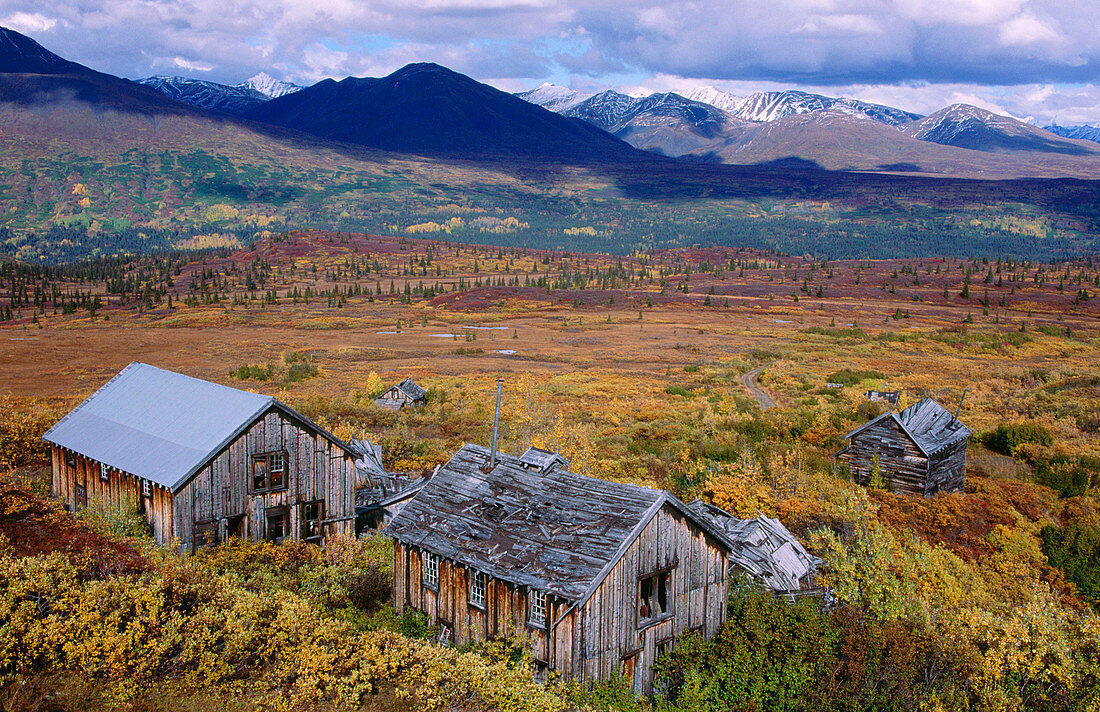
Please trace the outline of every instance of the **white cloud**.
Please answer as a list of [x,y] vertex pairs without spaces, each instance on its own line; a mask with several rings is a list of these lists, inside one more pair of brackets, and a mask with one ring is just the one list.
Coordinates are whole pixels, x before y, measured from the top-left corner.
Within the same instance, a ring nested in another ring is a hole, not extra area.
[[1025,46],[1039,43],[1054,42],[1061,40],[1061,35],[1048,24],[1030,13],[1025,13],[1000,25],[998,32],[998,37],[1001,44],[1007,46]]
[[32,34],[46,32],[55,27],[58,23],[58,19],[33,12],[17,12],[0,19],[0,24],[25,34]]
[[172,58],[172,64],[179,68],[190,71],[207,72],[211,71],[214,67],[210,64],[188,60],[182,57],[177,56]]

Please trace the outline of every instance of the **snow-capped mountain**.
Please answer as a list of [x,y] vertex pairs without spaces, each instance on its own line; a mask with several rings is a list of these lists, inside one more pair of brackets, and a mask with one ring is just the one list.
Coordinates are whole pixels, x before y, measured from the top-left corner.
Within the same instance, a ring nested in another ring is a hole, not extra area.
[[175,100],[207,110],[236,115],[240,114],[268,100],[266,96],[252,89],[241,86],[232,86],[201,80],[179,77],[155,76],[137,80],[141,84],[149,87]]
[[1082,140],[1087,140],[1095,142],[1100,142],[1100,127],[1088,125],[1066,126],[1062,126],[1055,124],[1047,126],[1044,129],[1059,136],[1066,138]]
[[700,86],[688,89],[674,89],[674,93],[690,100],[708,104],[728,113],[734,113],[744,102],[746,97],[735,95],[716,88],[712,86]]
[[777,92],[761,92],[750,95],[731,113],[736,117],[747,121],[768,122],[794,114],[801,114],[825,110],[838,111],[855,115],[859,114],[888,125],[898,126],[920,118],[920,114],[915,114],[891,107],[861,101],[849,98],[836,98],[794,90]]
[[675,93],[652,94],[639,100],[632,108],[611,130],[615,135],[638,148],[671,156],[679,156],[696,151],[728,136],[747,123],[735,119],[725,112],[709,104],[687,99]]
[[548,83],[544,83],[534,89],[514,94],[519,98],[557,113],[563,113],[592,96],[591,94],[584,94],[565,87]]
[[567,116],[582,119],[606,131],[611,131],[631,114],[642,100],[612,90],[608,90],[592,96],[566,110],[559,112]]
[[1068,139],[1009,117],[998,115],[986,110],[967,104],[954,104],[901,128],[905,133],[920,140],[981,151],[1025,150],[1078,155],[1091,152],[1091,148],[1086,144]]
[[269,99],[277,98],[301,90],[301,86],[274,78],[265,72],[260,72],[246,81],[234,86],[238,88],[251,90]]

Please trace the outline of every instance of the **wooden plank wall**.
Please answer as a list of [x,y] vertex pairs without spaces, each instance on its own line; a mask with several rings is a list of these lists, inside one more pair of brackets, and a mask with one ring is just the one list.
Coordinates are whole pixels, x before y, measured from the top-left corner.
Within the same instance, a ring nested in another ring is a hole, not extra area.
[[930,495],[939,492],[962,492],[964,487],[967,440],[962,439],[939,452],[933,454],[930,460],[930,470],[928,486],[925,493]]
[[929,461],[891,417],[874,425],[853,437],[848,450],[843,457],[849,464],[857,482],[865,486],[869,481],[873,465],[873,455],[878,454],[880,468],[883,478],[894,492],[921,495],[925,495]]
[[[673,508],[666,506],[655,516],[583,608],[566,615],[559,625],[543,630],[529,626],[528,590],[508,582],[489,578],[484,611],[468,603],[468,582],[472,570],[443,558],[439,564],[439,591],[423,586],[421,570],[423,551],[394,542],[394,607],[399,613],[408,606],[424,611],[432,623],[446,624],[452,631],[455,644],[518,633],[529,635],[535,657],[567,678],[606,679],[621,669],[624,657],[637,652],[634,681],[636,694],[651,694],[653,682],[652,669],[660,641],[697,629],[708,638],[716,634],[725,617],[728,592],[728,557],[724,549]],[[639,631],[637,618],[639,577],[673,565],[670,583],[671,618]],[[547,596],[547,619],[549,627],[569,610],[570,602]]]
[[[652,667],[656,660],[658,642],[695,630],[710,639],[725,620],[728,593],[728,554],[691,521],[667,504],[650,522],[579,613],[572,651],[573,667],[584,679],[604,679],[623,669],[625,661],[633,656],[635,694],[651,694],[653,687]],[[638,610],[639,578],[670,567],[669,597],[672,617],[639,630]]]
[[[290,538],[300,538],[302,503],[324,500],[325,537],[341,534],[354,534],[356,472],[353,456],[320,434],[301,426],[278,409],[272,409],[232,442],[176,494],[175,529],[183,547],[190,547],[193,524],[244,515],[246,537],[255,540],[263,539],[266,533],[265,510],[275,507],[286,507],[289,516],[288,533]],[[252,455],[285,450],[287,488],[267,493],[252,493]],[[223,525],[219,538],[225,534]]]
[[[53,477],[52,494],[63,502],[72,511],[76,511],[78,505],[76,488],[78,484],[85,487],[87,504],[91,504],[95,498],[107,508],[124,509],[134,504],[145,514],[157,542],[163,545],[169,545],[174,537],[173,520],[173,498],[167,489],[151,483],[151,497],[143,497],[141,479],[133,475],[113,469],[108,469],[108,479],[105,483],[101,478],[100,463],[77,453],[68,451],[51,443]],[[68,465],[70,457],[74,464],[73,468]]]
[[422,576],[423,551],[396,541],[394,547],[394,607],[400,614],[407,606],[423,611],[431,624],[446,625],[452,634],[451,641],[458,645],[474,641],[518,635],[530,638],[533,656],[551,668],[566,672],[572,662],[567,654],[562,660],[554,655],[555,650],[571,650],[572,627],[564,624],[551,631],[548,627],[568,608],[569,602],[548,595],[546,605],[547,627],[529,626],[529,589],[499,579],[487,578],[485,608],[470,603],[468,585],[474,570],[447,559],[441,559],[439,566],[439,590],[424,586]]

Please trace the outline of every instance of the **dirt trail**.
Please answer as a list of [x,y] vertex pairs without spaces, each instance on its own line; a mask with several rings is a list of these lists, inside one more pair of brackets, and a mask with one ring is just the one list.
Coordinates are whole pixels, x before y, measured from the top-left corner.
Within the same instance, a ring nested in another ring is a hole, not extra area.
[[760,373],[765,369],[775,363],[774,361],[758,367],[744,374],[741,379],[743,384],[750,392],[757,401],[762,411],[777,406],[772,397],[762,388],[758,380]]

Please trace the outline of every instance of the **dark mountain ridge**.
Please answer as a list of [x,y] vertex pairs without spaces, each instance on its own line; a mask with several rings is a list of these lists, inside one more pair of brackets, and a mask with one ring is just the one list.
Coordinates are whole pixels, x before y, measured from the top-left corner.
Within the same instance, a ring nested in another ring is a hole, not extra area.
[[587,123],[558,115],[434,63],[410,64],[383,78],[348,78],[341,81],[326,80],[289,95],[276,98],[245,113],[251,119],[331,139],[389,151],[479,159],[509,156],[585,163],[653,159],[642,152]]

